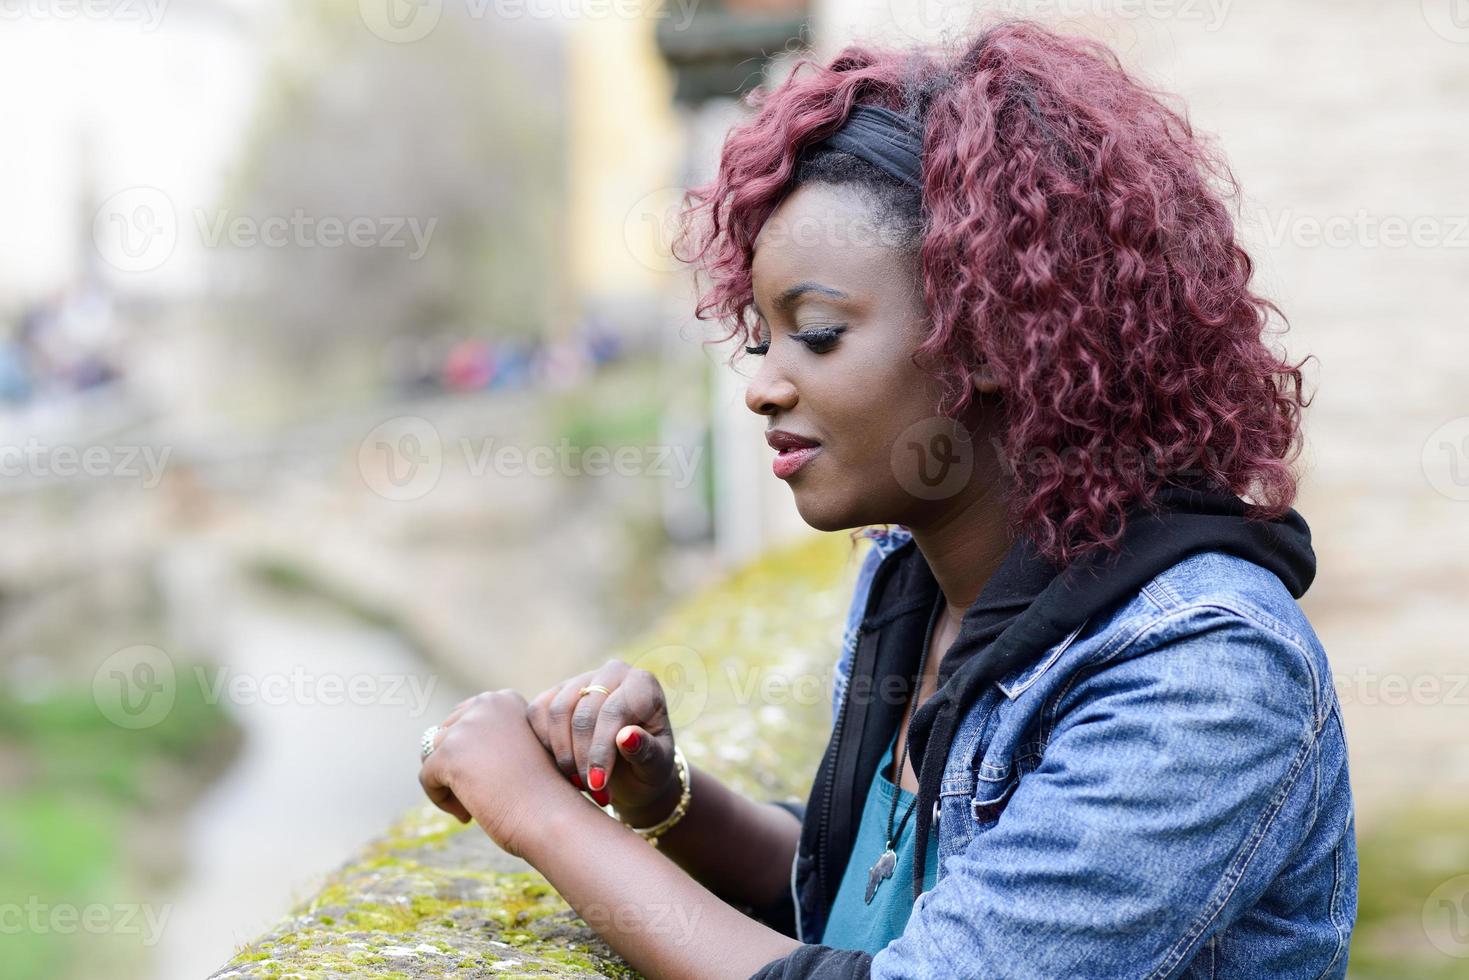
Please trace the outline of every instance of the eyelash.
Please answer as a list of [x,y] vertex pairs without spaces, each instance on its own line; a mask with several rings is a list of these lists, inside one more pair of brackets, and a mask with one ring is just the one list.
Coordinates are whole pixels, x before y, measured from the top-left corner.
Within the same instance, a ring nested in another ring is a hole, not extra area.
[[[827,353],[838,337],[847,327],[843,325],[812,327],[797,333],[791,334],[791,338],[806,344],[815,353]],[[770,341],[766,340],[754,346],[745,346],[745,351],[749,354],[762,356],[769,352]]]

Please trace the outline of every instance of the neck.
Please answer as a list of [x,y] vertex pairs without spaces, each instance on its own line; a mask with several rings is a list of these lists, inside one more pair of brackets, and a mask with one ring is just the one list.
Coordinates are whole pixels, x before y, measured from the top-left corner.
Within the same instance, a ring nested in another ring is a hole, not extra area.
[[963,617],[1009,552],[1014,538],[1002,492],[998,484],[993,483],[962,506],[923,526],[909,525],[915,542],[935,576],[946,603],[946,617],[949,628],[956,634]]

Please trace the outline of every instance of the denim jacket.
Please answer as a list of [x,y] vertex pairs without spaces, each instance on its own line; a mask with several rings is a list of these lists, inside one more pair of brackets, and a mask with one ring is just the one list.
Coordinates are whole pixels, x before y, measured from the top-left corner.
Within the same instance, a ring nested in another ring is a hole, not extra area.
[[[949,749],[935,816],[940,860],[936,885],[918,898],[904,934],[871,959],[871,976],[887,978],[1234,977],[1311,978],[1344,976],[1356,905],[1357,862],[1346,750],[1339,708],[1325,653],[1296,602],[1272,572],[1233,555],[1205,551],[1172,565],[1119,607],[1083,625],[1035,661],[990,686],[963,716]],[[872,581],[880,564],[911,537],[902,529],[866,529],[874,544],[863,560],[844,631],[833,698],[834,720],[846,695]],[[797,856],[792,879],[797,939],[818,944],[825,926],[810,861]]]

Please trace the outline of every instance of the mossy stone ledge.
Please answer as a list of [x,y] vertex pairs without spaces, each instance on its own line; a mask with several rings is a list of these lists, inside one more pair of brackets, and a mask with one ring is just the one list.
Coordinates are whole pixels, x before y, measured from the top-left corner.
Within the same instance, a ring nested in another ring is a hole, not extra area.
[[[331,874],[322,889],[260,938],[240,949],[212,979],[306,977],[632,977],[636,975],[529,865],[498,850],[474,824],[465,827],[427,804],[411,812]],[[803,799],[829,731],[831,676],[862,545],[854,548],[847,533],[831,533],[770,553],[676,607],[643,638],[614,654],[658,674],[668,692],[671,714],[689,760],[758,799]]]

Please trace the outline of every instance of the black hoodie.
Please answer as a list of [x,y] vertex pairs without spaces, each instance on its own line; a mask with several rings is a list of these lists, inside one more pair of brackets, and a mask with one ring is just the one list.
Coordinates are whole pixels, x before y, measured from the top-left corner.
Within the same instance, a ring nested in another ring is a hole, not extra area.
[[[1131,599],[1149,580],[1191,555],[1210,550],[1232,554],[1273,571],[1295,599],[1304,594],[1315,574],[1315,559],[1306,522],[1293,510],[1274,522],[1246,518],[1246,505],[1233,493],[1169,486],[1155,498],[1155,508],[1130,514],[1117,552],[1094,552],[1062,569],[1042,558],[1027,539],[1019,539],[963,618],[959,634],[940,664],[939,690],[913,714],[908,755],[918,774],[913,895],[921,894],[932,810],[957,724],[984,689],[1049,650],[1087,620]],[[855,709],[846,733],[837,730],[819,769],[805,813],[798,853],[816,858],[818,899],[829,910],[854,843],[862,800],[857,795],[900,719],[903,705],[866,697],[863,708]],[[880,582],[875,579],[864,630],[875,630],[917,609],[930,609],[938,586],[916,543],[910,541],[887,558],[894,571],[881,585],[893,598],[876,608]],[[762,968],[757,978],[862,977],[869,973],[871,958],[865,954],[810,944]],[[856,658],[849,686],[893,676],[910,678],[921,651],[888,646],[886,654]],[[874,672],[859,679],[858,670]]]

